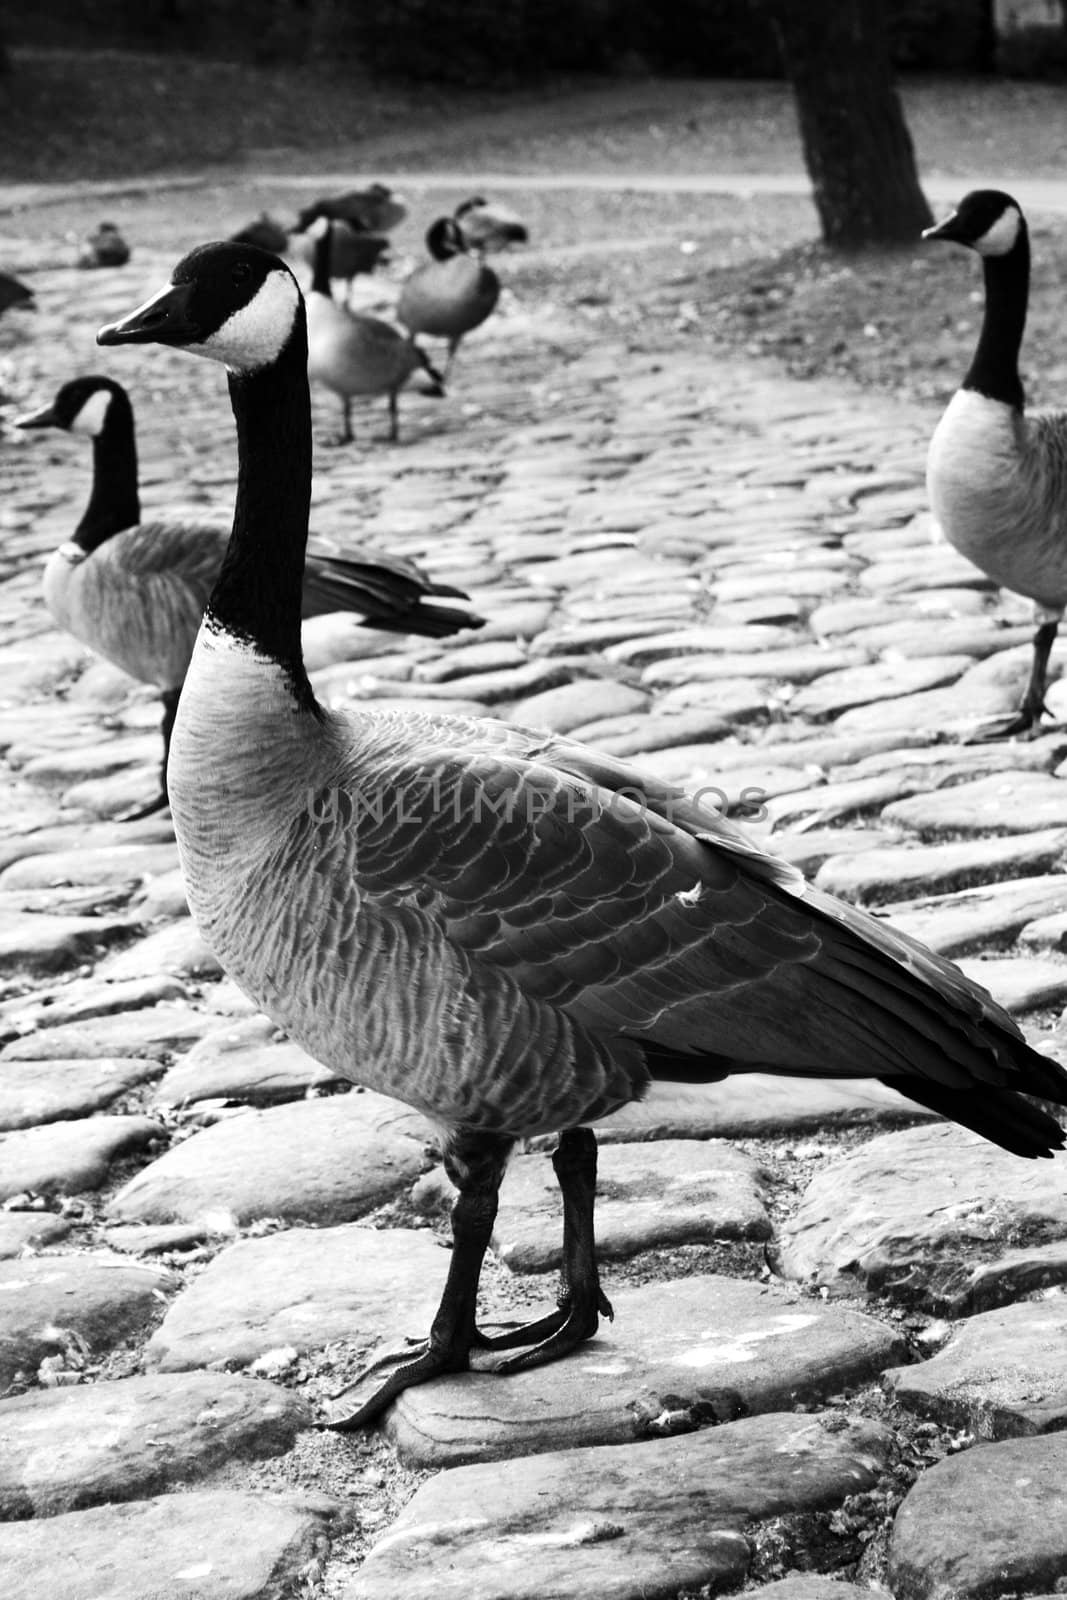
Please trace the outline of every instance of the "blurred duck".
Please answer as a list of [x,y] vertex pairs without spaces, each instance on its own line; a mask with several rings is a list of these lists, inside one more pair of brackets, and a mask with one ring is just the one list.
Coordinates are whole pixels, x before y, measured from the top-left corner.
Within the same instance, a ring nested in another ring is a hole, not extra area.
[[361,190],[352,190],[338,195],[321,197],[298,213],[297,231],[305,232],[318,216],[345,222],[357,229],[371,233],[389,232],[407,217],[407,206],[388,186],[376,182]]
[[[225,529],[167,516],[141,523],[134,416],[125,388],[104,376],[86,376],[63,384],[50,404],[16,420],[25,429],[55,428],[87,435],[93,440],[94,471],[90,500],[71,540],[52,553],[44,572],[44,599],[54,619],[72,635],[139,681],[158,686],[163,701],[163,758],[160,795],[129,818],[148,815],[167,804],[167,760],[177,704],[206,602],[220,569],[227,542]],[[342,554],[322,540],[316,541],[304,575],[302,613],[305,618],[341,611],[357,613],[368,628],[440,638],[483,621],[460,607],[435,605],[429,597],[467,598],[462,591],[433,582],[413,563],[364,548],[347,546]]]
[[503,250],[513,243],[528,243],[528,229],[516,212],[507,207],[492,203],[479,195],[468,199],[457,206],[453,214],[455,219],[460,225],[468,248],[480,254]]
[[130,258],[130,248],[115,224],[105,221],[83,241],[76,264],[82,268],[115,267],[125,265]]
[[328,275],[331,280],[343,280],[346,285],[346,292],[350,293],[352,282],[357,275],[369,275],[388,258],[389,241],[386,235],[361,231],[342,221],[333,221],[321,216],[314,219],[305,233],[295,236],[293,242],[294,253],[313,266],[318,236],[329,228],[329,248]]
[[416,371],[423,370],[430,380],[420,391],[435,397],[444,396],[443,379],[414,340],[380,318],[352,312],[335,302],[330,291],[329,265],[332,224],[328,224],[315,243],[312,284],[307,299],[309,377],[333,390],[342,402],[342,430],[339,442],[346,443],[353,439],[350,410],[353,397],[384,395],[388,397],[391,442],[399,439],[397,395]]
[[1018,713],[984,729],[984,737],[1005,737],[1037,729],[1043,711],[1049,657],[1067,601],[1067,412],[1025,414],[1025,397],[1018,364],[1028,305],[1030,250],[1027,223],[1016,200],[999,190],[970,191],[950,216],[924,233],[924,237],[960,243],[978,253],[984,267],[985,307],[978,343],[970,366],[931,438],[926,481],[932,511],[949,543],[1003,587],[1033,600],[1037,626],[1030,679]]
[[252,244],[276,254],[284,254],[288,247],[288,234],[284,228],[264,210],[257,219],[230,235],[231,242]]
[[432,224],[426,236],[427,247],[433,259],[416,269],[403,285],[397,305],[397,318],[413,333],[445,338],[448,342],[448,355],[444,371],[445,382],[463,337],[482,324],[494,310],[500,296],[500,282],[495,272],[468,252],[460,225],[452,218],[440,218]]
[[0,315],[10,309],[16,308],[26,310],[35,309],[34,291],[11,274],[0,271]]

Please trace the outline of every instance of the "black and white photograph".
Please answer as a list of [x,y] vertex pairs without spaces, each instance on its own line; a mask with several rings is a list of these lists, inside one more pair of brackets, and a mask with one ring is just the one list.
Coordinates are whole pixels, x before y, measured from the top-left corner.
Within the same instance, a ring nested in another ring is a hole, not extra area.
[[0,1600],[1050,1600],[1067,1595],[1067,627],[1067,47],[1066,0],[44,0],[0,10]]

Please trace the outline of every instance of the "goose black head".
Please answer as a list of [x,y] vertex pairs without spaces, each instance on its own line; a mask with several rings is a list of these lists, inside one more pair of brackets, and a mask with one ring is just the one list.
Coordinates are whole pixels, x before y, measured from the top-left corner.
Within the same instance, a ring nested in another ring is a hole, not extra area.
[[922,237],[957,242],[973,249],[982,256],[1006,255],[1013,249],[1025,225],[1020,207],[1009,194],[997,190],[976,190],[968,193],[953,212],[939,224],[924,230]]
[[126,317],[99,330],[96,341],[102,345],[156,343],[177,347],[220,362],[235,372],[253,372],[276,361],[289,342],[302,313],[300,292],[295,279],[278,256],[252,245],[227,241],[200,246],[184,257],[174,269],[170,283]]
[[430,254],[434,259],[442,261],[467,252],[467,242],[461,227],[453,217],[440,217],[431,225],[425,237],[426,246]]
[[124,389],[113,380],[99,375],[90,375],[70,380],[62,385],[51,402],[38,410],[16,418],[13,425],[21,429],[55,428],[87,434],[95,438],[102,432],[113,403],[117,399],[128,404]]

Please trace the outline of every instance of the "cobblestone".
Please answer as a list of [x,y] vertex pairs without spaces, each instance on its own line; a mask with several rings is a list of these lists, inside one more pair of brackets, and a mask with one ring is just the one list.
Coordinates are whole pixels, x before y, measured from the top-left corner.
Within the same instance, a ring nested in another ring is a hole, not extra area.
[[[1051,1591],[1064,1573],[1063,1342],[1067,1249],[1064,1161],[1019,1163],[878,1084],[739,1075],[700,1090],[666,1084],[603,1123],[599,1217],[614,1321],[568,1361],[505,1378],[475,1372],[408,1391],[369,1442],[323,1436],[312,1423],[365,1360],[425,1332],[441,1289],[447,1185],[426,1170],[434,1130],[407,1109],[344,1087],[260,1017],[219,969],[189,920],[168,817],[111,821],[152,789],[158,752],[157,700],[51,626],[38,592],[41,559],[70,534],[88,494],[88,453],[5,430],[0,461],[7,519],[0,589],[0,752],[7,778],[0,814],[0,1340],[1,1403],[0,1548],[5,1600],[196,1595],[249,1600],[637,1596],[750,1586],[773,1600],[849,1600],[877,1583],[896,1600]],[[1030,663],[1028,613],[932,536],[921,479],[934,409],[795,380],[679,336],[665,347],[559,295],[548,309],[513,256],[513,303],[469,346],[448,401],[407,407],[400,451],[378,442],[316,452],[315,530],[408,555],[469,592],[488,626],[448,641],[380,637],[335,617],[308,627],[308,666],[324,699],[517,718],[579,737],[674,781],[714,786],[771,849],[946,951],[1023,1014],[1032,1042],[1067,1056],[1066,740],[1053,726],[1029,743],[962,743],[987,718],[1015,708]],[[228,519],[235,449],[217,372],[130,349],[119,371],[135,397],[145,516],[179,504]],[[0,421],[104,360],[91,335],[172,265],[173,255],[139,241],[134,265],[110,273],[38,272],[41,321],[5,351]],[[484,1280],[486,1325],[525,1319],[553,1301],[558,1206],[541,1145],[515,1159]],[[1051,711],[1067,714],[1067,678],[1049,687]],[[316,441],[335,423],[316,394]]]

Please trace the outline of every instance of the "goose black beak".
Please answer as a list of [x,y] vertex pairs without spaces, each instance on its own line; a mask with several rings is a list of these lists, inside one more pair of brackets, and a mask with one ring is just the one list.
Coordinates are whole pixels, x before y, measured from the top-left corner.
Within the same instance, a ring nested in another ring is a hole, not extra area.
[[925,239],[938,239],[959,242],[964,242],[957,228],[958,220],[958,212],[953,211],[950,215],[937,224],[923,230],[921,237]]
[[100,329],[97,335],[97,344],[107,346],[153,342],[166,345],[183,345],[200,341],[202,332],[188,311],[193,289],[192,282],[168,285],[127,316]]
[[20,429],[39,429],[61,426],[56,416],[53,404],[49,403],[36,411],[27,413],[13,419],[13,426]]

